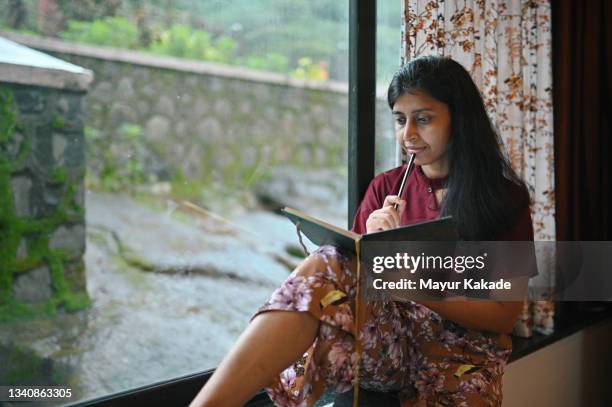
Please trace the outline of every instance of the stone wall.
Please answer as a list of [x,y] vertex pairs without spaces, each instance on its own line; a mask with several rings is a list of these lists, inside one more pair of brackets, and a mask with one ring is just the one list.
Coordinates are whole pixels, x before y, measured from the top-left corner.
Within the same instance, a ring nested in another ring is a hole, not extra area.
[[[94,71],[97,77],[88,97],[88,125],[103,132],[103,138],[117,145],[116,152],[128,151],[132,148],[119,147],[124,138],[119,130],[124,124],[138,124],[143,130],[144,143],[147,153],[143,155],[144,172],[155,179],[165,179],[175,176],[177,170],[186,177],[220,182],[230,185],[239,185],[248,179],[255,169],[287,164],[312,167],[345,167],[347,162],[348,97],[346,92],[312,88],[173,70],[57,53],[56,56]],[[93,153],[90,168],[95,170],[99,166]],[[389,115],[383,105],[383,114]]]
[[[96,79],[89,92],[86,110],[90,149],[88,168],[92,177],[102,177],[107,173],[115,174],[117,179],[133,183],[170,180],[183,178],[217,183],[232,188],[252,184],[254,176],[265,176],[266,169],[286,164],[316,168],[346,168],[347,160],[348,104],[347,85],[336,83],[319,84],[293,80],[279,75],[129,51],[107,49],[49,39],[35,39],[19,38],[21,42],[93,71]],[[388,133],[390,116],[383,100],[378,107],[378,134]]]
[[82,257],[85,248],[84,199],[83,181],[85,172],[83,127],[84,117],[82,108],[84,92],[0,82],[0,321],[20,318],[29,315],[51,314],[59,307],[69,310],[79,309],[87,305],[89,301],[85,288],[85,277]]
[[345,95],[327,91],[315,90],[229,78],[161,69],[63,54],[58,56],[95,71],[97,80],[94,84],[88,102],[88,125],[103,132],[105,140],[121,145],[123,139],[120,128],[126,124],[138,124],[143,130],[144,146],[148,153],[142,156],[146,175],[154,173],[159,180],[174,176],[177,169],[188,178],[210,179],[233,185],[245,178],[259,165],[268,166],[285,163],[325,167],[346,164],[346,123],[347,101]]

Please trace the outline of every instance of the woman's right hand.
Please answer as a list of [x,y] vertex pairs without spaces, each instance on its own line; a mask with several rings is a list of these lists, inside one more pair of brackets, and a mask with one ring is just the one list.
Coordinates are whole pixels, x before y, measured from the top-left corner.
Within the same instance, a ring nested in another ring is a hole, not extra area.
[[[400,198],[396,195],[388,195],[385,199],[382,208],[372,212],[366,221],[366,232],[369,233],[381,231],[396,228],[400,226],[400,215],[404,209],[406,204],[405,200]],[[399,204],[399,208],[396,210],[394,206],[395,204]]]

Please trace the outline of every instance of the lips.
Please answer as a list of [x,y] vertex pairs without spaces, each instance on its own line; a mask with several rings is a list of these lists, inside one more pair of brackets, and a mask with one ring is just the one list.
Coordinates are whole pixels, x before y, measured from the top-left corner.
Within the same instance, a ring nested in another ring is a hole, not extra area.
[[413,146],[406,146],[405,149],[407,153],[413,154],[417,154],[421,152],[427,148],[426,146],[419,147]]

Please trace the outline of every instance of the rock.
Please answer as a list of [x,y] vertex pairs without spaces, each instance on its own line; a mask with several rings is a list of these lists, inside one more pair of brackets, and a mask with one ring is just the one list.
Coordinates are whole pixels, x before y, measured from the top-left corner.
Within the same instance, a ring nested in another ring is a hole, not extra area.
[[299,149],[298,158],[298,162],[303,165],[306,166],[312,165],[314,164],[313,160],[314,160],[313,152],[309,146],[304,145],[303,147]]
[[52,138],[50,134],[51,130],[47,124],[36,128],[36,132],[33,141],[33,154],[30,156],[36,161],[33,165],[35,168],[43,172],[48,172],[54,167],[52,151]]
[[201,97],[197,97],[193,104],[191,108],[187,113],[188,117],[192,120],[200,120],[205,116],[209,109],[209,102],[205,98]]
[[72,132],[80,132],[83,128],[83,115],[81,103],[82,101],[82,96],[76,95],[61,94],[54,107],[55,115],[52,120],[57,123],[52,124],[57,131]]
[[10,140],[4,144],[9,158],[12,159],[16,158],[21,148],[24,137],[22,133],[16,130],[15,129]]
[[61,226],[50,236],[49,245],[49,249],[59,249],[81,254],[85,248],[85,229],[83,225],[76,225],[71,227]]
[[184,158],[183,159],[180,165],[180,168],[184,175],[189,179],[197,179],[197,177],[200,177],[203,172],[203,167],[211,164],[203,161],[202,156],[202,149],[199,145],[194,145],[184,154],[180,156]]
[[[132,263],[146,265],[147,270],[167,274],[190,274],[206,276],[211,278],[245,282],[272,287],[281,282],[288,274],[288,270],[268,253],[269,247],[261,243],[263,238],[260,231],[251,229],[246,230],[234,224],[230,225],[213,217],[205,219],[195,218],[188,222],[179,222],[171,215],[177,208],[172,206],[167,215],[144,207],[126,196],[87,192],[88,224],[95,228],[103,227],[104,230],[113,230],[122,243],[124,250]],[[209,233],[203,233],[202,229],[212,229]],[[291,225],[287,220],[287,226]]]
[[337,144],[343,144],[344,140],[343,135],[334,129],[328,126],[322,126],[318,133],[318,138],[321,145],[327,146]]
[[51,275],[47,265],[28,272],[20,273],[15,276],[13,282],[13,296],[17,301],[26,302],[41,302],[50,298],[52,294]]
[[61,348],[57,342],[57,338],[53,337],[45,337],[34,342],[30,345],[34,352],[44,358],[50,358],[55,353],[61,350]]
[[331,113],[328,107],[326,106],[320,105],[316,105],[312,107],[310,112],[315,122],[321,124],[327,124],[330,122],[329,117]]
[[19,109],[22,114],[37,114],[43,112],[47,106],[47,101],[45,97],[39,88],[30,88],[33,90],[22,90],[16,93],[16,98]]
[[172,118],[175,114],[175,104],[173,98],[163,95],[159,97],[155,110],[159,113]]
[[16,258],[18,259],[22,259],[27,257],[27,241],[25,238],[21,238],[19,245],[17,249]]
[[79,209],[84,209],[84,187],[83,183],[78,183],[71,204],[67,206],[66,211],[67,216],[75,216],[79,213]]
[[140,153],[142,165],[143,165],[143,171],[146,178],[146,182],[167,181],[170,179],[171,170],[169,167],[167,162],[155,152],[147,149]]
[[124,77],[119,80],[117,87],[117,93],[118,97],[122,100],[128,100],[132,98],[135,94],[133,86],[132,79],[128,77]]
[[[240,113],[247,116],[251,114],[253,110],[252,102],[249,100],[245,100],[241,102],[239,108]],[[276,112],[277,114],[279,113],[277,112]]]
[[220,98],[215,102],[214,107],[215,113],[221,117],[229,117],[232,113],[232,106],[228,100]]
[[134,123],[138,122],[138,114],[135,108],[131,106],[124,102],[118,102],[113,104],[111,108],[108,116],[109,124],[113,127],[118,127],[125,123]]
[[59,166],[64,165],[64,155],[66,148],[68,144],[66,139],[64,135],[59,134],[55,133],[52,137],[52,151],[54,163]]
[[186,87],[191,89],[196,88],[202,84],[203,80],[200,76],[192,75],[185,75],[184,78]]
[[[321,218],[342,227],[346,227],[347,205],[347,191],[345,178],[332,170],[325,169],[286,167],[288,166],[280,166],[273,169],[270,177],[258,184],[255,189],[256,196],[262,205],[273,210],[278,210],[283,207],[287,206],[306,211],[310,214]],[[314,213],[312,208],[317,208]]]
[[213,92],[220,93],[224,88],[224,80],[220,78],[216,77],[210,77],[206,79],[208,79],[207,88],[208,89]]
[[55,184],[56,185],[48,185],[43,188],[42,198],[45,204],[51,206],[56,207],[60,201],[63,193],[63,186]]
[[145,85],[141,87],[140,88],[141,95],[145,97],[146,98],[153,98],[157,97],[159,91],[158,88],[155,83],[151,83],[150,81],[147,81]]
[[183,121],[180,121],[175,123],[174,132],[176,135],[178,139],[183,140],[187,138],[188,131],[190,130],[187,122]]
[[154,143],[159,143],[163,144],[169,141],[170,121],[166,117],[159,115],[155,115],[147,121],[145,128],[145,137]]
[[85,154],[84,138],[82,134],[72,134],[68,139],[68,144],[66,149],[64,158],[66,167],[73,167],[71,168],[79,167],[79,168],[84,166]]
[[113,92],[113,85],[109,82],[99,82],[95,88],[89,94],[94,94],[98,102],[105,104],[111,103],[114,99]]
[[196,130],[196,138],[202,140],[216,140],[221,137],[223,133],[223,129],[220,123],[216,119],[212,118],[205,118],[197,125]]
[[16,215],[20,217],[27,217],[32,216],[30,205],[30,196],[32,188],[32,182],[30,178],[25,176],[18,176],[11,179],[15,211]]

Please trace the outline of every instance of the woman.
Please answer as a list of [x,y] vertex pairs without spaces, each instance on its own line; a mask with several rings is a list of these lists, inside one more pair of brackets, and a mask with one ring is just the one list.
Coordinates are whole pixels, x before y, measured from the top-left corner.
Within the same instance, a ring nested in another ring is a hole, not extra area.
[[[264,305],[193,402],[192,406],[239,406],[263,386],[278,406],[312,405],[329,385],[339,392],[350,390],[359,363],[359,383],[362,388],[397,392],[403,406],[455,405],[501,406],[501,377],[511,350],[510,332],[522,307],[520,302],[486,301],[373,302],[362,305],[363,325],[355,327],[355,261],[332,247],[322,247],[302,263]],[[360,233],[384,230],[452,214],[460,234],[466,240],[533,240],[527,188],[514,172],[500,148],[500,141],[487,116],[481,96],[469,75],[461,65],[447,58],[427,57],[414,60],[398,71],[389,86],[388,102],[395,118],[397,139],[405,153],[416,154],[415,168],[407,182],[404,197],[396,196],[405,166],[378,175],[371,183],[355,217],[353,229]],[[363,351],[356,353],[355,338],[358,330]],[[525,287],[526,277],[514,282]]]

